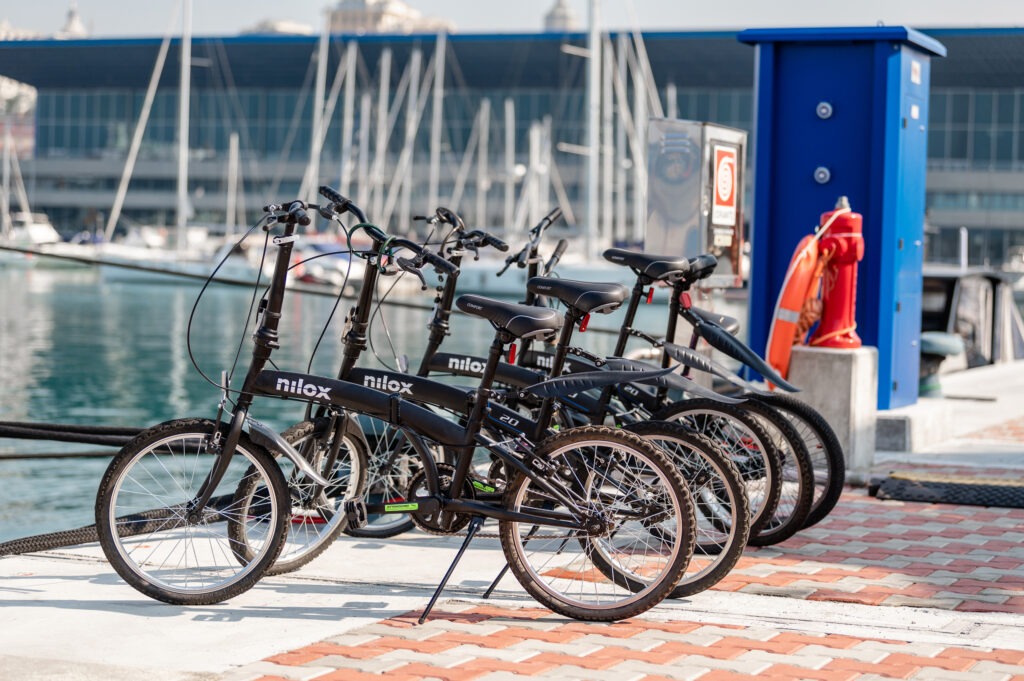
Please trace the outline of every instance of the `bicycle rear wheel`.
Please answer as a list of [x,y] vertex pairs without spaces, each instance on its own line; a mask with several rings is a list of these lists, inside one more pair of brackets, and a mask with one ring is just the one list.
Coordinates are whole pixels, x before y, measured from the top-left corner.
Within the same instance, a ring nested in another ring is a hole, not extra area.
[[[277,461],[283,468],[288,485],[291,504],[291,518],[283,547],[276,561],[266,572],[268,576],[286,573],[299,569],[321,554],[347,525],[342,507],[345,501],[360,496],[366,477],[366,452],[354,421],[346,419],[339,423],[329,418],[320,418],[313,421],[304,421],[290,427],[281,434],[323,477],[333,483],[325,489],[309,479],[287,458],[281,456]],[[262,506],[267,503],[267,491],[257,470],[252,466],[236,489],[236,502],[244,515],[260,515]],[[251,560],[258,550],[259,536],[252,542],[246,533],[252,526],[243,522],[229,526],[238,533],[231,538],[238,543],[243,560]],[[335,437],[339,438],[337,451],[331,461],[331,449]]]
[[[218,424],[202,418],[170,421],[145,430],[119,451],[106,470],[97,493],[96,520],[100,543],[109,562],[128,584],[154,599],[178,605],[199,605],[216,603],[238,595],[253,586],[275,560],[284,541],[289,513],[287,485],[272,457],[242,434],[231,463],[200,518],[189,520],[188,509],[213,466],[220,442],[214,438]],[[245,512],[235,502],[235,490],[250,468],[268,493],[257,515]],[[239,530],[231,525],[243,525],[253,552],[249,557],[242,556],[242,547],[232,538]]]
[[[692,502],[679,472],[659,450],[635,435],[603,427],[587,426],[559,433],[541,442],[535,451],[540,460],[551,463],[554,473],[545,479],[568,495],[576,506],[587,511],[586,529],[568,529],[504,520],[500,521],[500,539],[509,567],[522,586],[540,603],[562,615],[582,620],[611,621],[631,617],[646,611],[668,596],[686,569],[692,553],[694,539]],[[536,481],[518,473],[505,492],[505,507],[510,511],[548,516],[569,511]]]
[[[418,455],[406,436],[399,428],[380,419],[363,415],[358,418],[368,447],[367,457],[368,461],[364,495],[365,503],[400,503],[405,501],[411,481],[421,467]],[[345,533],[351,536],[366,538],[387,538],[412,530],[414,525],[408,514],[404,513],[370,515],[364,527],[344,529]]]
[[625,430],[635,433],[663,450],[680,470],[691,494],[695,509],[696,551],[683,576],[670,595],[671,598],[680,598],[698,593],[715,585],[732,570],[746,547],[750,525],[749,504],[740,474],[734,465],[705,438],[690,432],[679,424],[654,421],[626,425]]
[[668,405],[652,416],[651,420],[679,422],[686,428],[707,438],[735,465],[741,476],[748,497],[751,516],[750,537],[768,523],[774,512],[782,491],[781,462],[780,456],[769,435],[758,421],[737,406],[702,398],[680,400]]
[[781,490],[778,504],[768,521],[749,537],[748,543],[752,546],[767,546],[782,542],[803,528],[811,507],[814,485],[813,471],[811,460],[803,441],[795,429],[786,418],[769,406],[753,400],[749,400],[740,406],[761,422],[772,439],[781,461]]
[[819,522],[830,513],[837,503],[842,493],[845,481],[845,459],[840,442],[834,431],[822,415],[809,405],[796,398],[777,393],[766,395],[755,395],[752,399],[769,405],[788,419],[802,438],[811,458],[814,475],[814,495],[810,512],[803,526],[808,528]]

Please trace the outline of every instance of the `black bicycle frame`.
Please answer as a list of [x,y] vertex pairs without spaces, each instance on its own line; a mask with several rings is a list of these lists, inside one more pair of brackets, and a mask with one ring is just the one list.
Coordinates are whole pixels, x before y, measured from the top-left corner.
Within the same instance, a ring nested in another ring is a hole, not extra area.
[[[232,414],[230,425],[214,465],[189,508],[189,518],[199,518],[231,461],[253,400],[258,396],[300,400],[327,408],[331,407],[377,417],[392,423],[408,437],[425,467],[428,497],[418,497],[403,504],[375,504],[366,506],[367,513],[379,514],[410,511],[465,513],[524,523],[582,530],[586,510],[581,508],[561,489],[546,479],[543,462],[531,461],[529,466],[504,445],[479,434],[487,409],[502,411],[500,405],[487,405],[490,379],[508,341],[507,334],[499,333],[492,344],[485,375],[474,394],[420,378],[415,379],[419,390],[430,390],[444,403],[468,407],[466,427],[462,427],[402,397],[400,393],[384,392],[343,380],[308,374],[264,369],[273,351],[279,347],[278,331],[296,223],[308,224],[302,202],[294,202],[279,220],[285,224],[284,234],[273,239],[279,248],[268,294],[260,309],[260,322],[255,334],[252,358]],[[485,447],[512,468],[524,474],[565,507],[567,512],[541,511],[537,514],[512,512],[489,504],[458,498],[469,467],[473,450],[477,445]],[[420,436],[457,450],[458,454],[456,474],[450,499],[440,495],[437,466]],[[373,290],[364,290],[352,315],[354,324],[345,338],[359,347],[360,333],[365,343],[365,319]],[[359,350],[349,352],[347,348],[342,373],[350,374]],[[368,272],[367,279],[375,283],[377,274]],[[379,250],[382,241],[372,234]]]

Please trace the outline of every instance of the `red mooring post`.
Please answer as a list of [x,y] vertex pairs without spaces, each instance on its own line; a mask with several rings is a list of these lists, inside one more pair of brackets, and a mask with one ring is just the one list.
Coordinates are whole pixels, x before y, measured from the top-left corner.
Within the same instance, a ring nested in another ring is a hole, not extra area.
[[[822,316],[818,327],[809,342],[810,346],[844,349],[861,348],[861,340],[856,331],[855,310],[858,263],[864,258],[864,243],[862,231],[862,214],[847,212],[838,216],[818,242],[819,257],[827,262],[823,275],[822,290]],[[820,224],[827,224],[837,211],[849,207],[843,196],[836,209],[821,215]]]

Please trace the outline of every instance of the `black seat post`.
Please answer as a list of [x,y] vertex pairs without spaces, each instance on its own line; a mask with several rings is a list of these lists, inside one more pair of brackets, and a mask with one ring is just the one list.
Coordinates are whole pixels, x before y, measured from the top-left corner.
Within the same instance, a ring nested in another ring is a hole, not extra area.
[[615,356],[622,356],[625,350],[641,300],[644,294],[645,289],[653,283],[650,278],[642,274],[638,274],[626,310],[623,322],[618,336],[613,354]]

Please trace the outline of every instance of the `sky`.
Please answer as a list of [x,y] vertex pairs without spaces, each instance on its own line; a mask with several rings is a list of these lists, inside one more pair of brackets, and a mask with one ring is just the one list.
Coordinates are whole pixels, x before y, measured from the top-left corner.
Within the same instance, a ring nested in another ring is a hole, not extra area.
[[[600,0],[602,23],[607,29],[634,28],[669,30],[824,25],[903,25],[922,28],[941,26],[1024,26],[1024,1],[1015,0],[768,0]],[[425,15],[451,19],[460,32],[499,32],[536,31],[542,27],[542,18],[555,0],[405,0]],[[232,35],[265,19],[287,19],[318,27],[322,10],[330,3],[326,0],[194,0],[194,32],[198,35]],[[96,37],[161,35],[167,31],[176,0],[78,0],[79,14]],[[50,35],[61,27],[71,0],[4,0],[0,5],[0,22],[6,20],[13,27]],[[581,22],[586,20],[588,0],[568,0]]]

